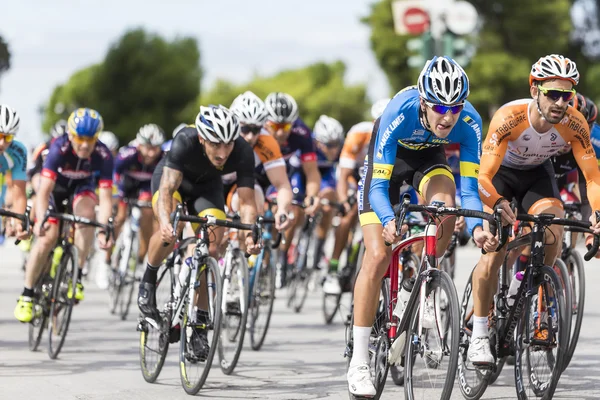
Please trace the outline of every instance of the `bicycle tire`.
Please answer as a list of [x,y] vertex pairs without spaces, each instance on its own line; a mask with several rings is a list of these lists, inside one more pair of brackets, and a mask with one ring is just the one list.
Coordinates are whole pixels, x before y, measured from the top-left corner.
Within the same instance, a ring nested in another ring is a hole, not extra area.
[[[538,308],[538,300],[539,296],[535,294],[526,298],[524,312],[517,328],[517,339],[515,345],[515,385],[518,399],[523,400],[540,397],[544,399],[551,399],[556,389],[561,373],[566,352],[561,343],[568,342],[568,333],[566,329],[567,317],[565,310],[566,305],[560,279],[553,268],[548,266],[536,267],[537,280],[534,284],[544,293],[554,293],[556,306],[555,310],[558,314],[556,321],[558,328],[557,340],[558,340],[556,357],[545,354],[545,358],[554,364],[548,383],[544,382],[532,371],[531,354],[529,350],[532,345],[528,327],[530,321],[526,321],[526,316],[530,315],[530,319],[534,320],[535,314],[530,311]],[[533,383],[531,396],[527,394],[530,386],[524,381],[524,376]],[[530,342],[526,349],[523,343],[523,338],[525,334]],[[541,285],[551,284],[551,292]],[[524,363],[527,369],[523,371]],[[555,324],[552,318],[550,323]],[[522,359],[525,353],[525,360]]]
[[[568,341],[565,347],[565,356],[567,355],[570,347],[571,328],[572,314],[572,288],[569,282],[569,275],[567,267],[565,263],[561,258],[556,258],[554,268],[560,281],[563,290],[565,302],[565,314],[567,317],[568,337]],[[563,362],[563,371],[566,369],[567,365],[564,361],[566,361],[566,356]]]
[[[117,313],[118,304],[121,290],[122,282],[122,278],[119,269],[120,261],[124,248],[122,235],[117,239],[117,243],[115,246],[115,250],[111,259],[115,259],[111,263],[111,267],[109,271],[109,285],[108,289],[109,299],[109,310],[112,315]],[[113,268],[114,265],[117,268]]]
[[50,293],[52,280],[48,274],[44,273],[40,278],[34,289],[33,312],[34,315],[29,324],[28,342],[30,351],[36,351],[39,346],[42,337],[47,325],[50,306],[48,302]]
[[[585,298],[585,271],[583,261],[578,251],[572,249],[566,258],[565,262],[569,271],[569,280],[571,288],[571,302],[572,306],[570,310],[571,312],[571,332],[567,354],[565,355],[564,370],[569,365],[577,345],[581,329],[584,312]],[[574,272],[578,276],[573,277]],[[574,284],[577,279],[577,285]],[[573,320],[573,315],[576,318]]]
[[[259,268],[255,272],[255,276],[252,289],[252,296],[250,300],[250,309],[249,313],[251,317],[250,330],[250,334],[251,348],[256,351],[260,350],[264,342],[270,323],[274,304],[275,296],[276,263],[278,252],[271,250],[269,246],[264,246],[261,262],[261,266],[255,264],[254,269]],[[262,313],[265,313],[265,322],[261,330],[257,322]],[[263,301],[266,293],[266,303]]]
[[[172,318],[172,311],[169,303],[171,300],[173,286],[173,275],[172,268],[167,268],[163,263],[159,270],[156,288],[157,296],[160,291],[167,294],[164,302],[157,298],[157,305],[164,303],[162,309],[159,307],[159,313],[161,317],[161,329],[157,330],[148,322],[142,319],[137,327],[140,332],[139,350],[140,362],[140,368],[145,381],[149,383],[154,383],[160,374],[168,352],[170,342],[169,335]],[[155,332],[159,335],[157,337],[158,349],[156,350],[150,349],[149,353],[147,352],[149,337]],[[151,355],[158,354],[158,360],[153,363],[148,362],[147,357]]]
[[[294,279],[290,283],[290,292],[291,294],[288,301],[288,306],[292,307],[295,313],[300,313],[305,303],[309,290],[309,283],[312,278],[312,275],[314,268],[308,266],[308,254],[298,253],[300,262],[296,264],[292,278]],[[308,250],[312,244],[312,235],[308,232],[302,232],[301,240],[306,240],[306,246],[300,246],[300,243],[296,248],[297,250],[302,247]]]
[[[132,300],[136,281],[135,275],[137,267],[138,249],[136,244],[138,239],[136,235],[132,233],[131,238],[130,255],[129,253],[127,268],[123,277],[122,280],[121,295],[125,295],[124,301],[120,302],[120,310],[119,314],[122,321],[126,320],[128,315]],[[133,261],[134,268],[129,267],[132,260]],[[122,293],[124,288],[127,293]]]
[[[188,319],[187,309],[181,323],[180,336],[180,379],[183,387],[187,394],[194,395],[198,393],[205,383],[211,368],[216,351],[217,351],[221,325],[222,280],[220,270],[216,260],[211,257],[206,257],[206,268],[198,273],[199,277],[203,276],[207,277],[207,288],[210,293],[211,287],[214,292],[213,304],[210,306],[210,296],[208,296],[209,300],[209,307],[212,308],[212,322],[213,332],[211,340],[209,342],[209,349],[207,357],[205,361],[201,361],[204,365],[203,371],[197,381],[194,382],[189,380],[188,368],[187,365],[188,361],[186,357],[188,350],[186,347],[192,338],[188,341],[187,334],[187,327]],[[194,328],[190,327],[189,331],[192,332]],[[184,308],[187,308],[187,299]]]
[[[448,367],[440,399],[445,400],[450,399],[454,385],[458,364],[460,327],[459,320],[460,309],[456,290],[452,280],[446,272],[437,270],[433,272],[437,275],[428,285],[428,297],[435,289],[440,288],[446,293],[447,306],[446,318],[448,318],[450,327],[446,333],[451,332],[451,350],[448,356]],[[413,355],[417,349],[417,341],[407,337],[407,341],[405,357],[405,365],[404,369],[405,379],[404,385],[406,398],[411,400],[415,398],[414,391],[413,367],[416,359]],[[411,311],[411,324],[407,334],[418,331],[419,315],[419,303],[415,302]],[[424,331],[430,331],[435,334],[438,329],[428,329]],[[413,290],[418,289],[416,285]],[[436,296],[433,301],[436,302]],[[440,361],[444,358],[441,356]]]
[[[229,332],[227,328],[230,327],[229,322],[232,318],[230,317],[238,310],[229,311],[227,294],[229,287],[232,283],[231,277],[223,276],[223,293],[224,299],[222,300],[220,337],[218,342],[219,358],[219,364],[223,373],[229,375],[234,371],[240,356],[243,346],[247,324],[249,307],[248,303],[249,295],[249,276],[248,267],[245,256],[240,249],[233,249],[233,253],[230,261],[232,264],[231,275],[236,274],[238,279],[238,284],[241,285],[239,294],[239,298],[236,305],[240,314],[239,318],[233,318],[233,320],[238,319],[235,332]],[[228,340],[235,344],[232,356],[226,355],[224,343]],[[225,266],[225,272],[229,268]]]
[[[53,285],[49,318],[48,354],[51,359],[57,358],[64,344],[68,330],[75,301],[76,284],[79,270],[77,266],[78,252],[74,246],[68,245],[64,249],[59,265],[57,269]],[[56,325],[58,312],[65,311],[65,315],[58,325]],[[58,338],[53,339],[53,333],[58,327]],[[69,299],[69,287],[72,295]]]

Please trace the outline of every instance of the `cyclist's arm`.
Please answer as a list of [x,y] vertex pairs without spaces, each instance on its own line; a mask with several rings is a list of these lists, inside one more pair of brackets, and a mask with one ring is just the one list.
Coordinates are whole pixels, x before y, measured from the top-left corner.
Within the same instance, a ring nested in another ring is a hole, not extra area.
[[505,134],[501,134],[497,131],[504,123],[503,119],[504,115],[497,112],[494,116],[490,124],[487,136],[483,145],[483,149],[480,164],[478,182],[478,188],[481,200],[487,206],[493,209],[498,201],[502,198],[493,185],[492,180],[499,169],[507,149],[508,143],[511,138]]
[[164,166],[159,188],[159,193],[157,203],[158,221],[163,225],[170,225],[170,215],[173,210],[173,196],[175,192],[179,187],[183,178],[183,172]]
[[[13,180],[10,189],[11,194],[12,198],[12,211],[16,213],[22,214],[25,212],[27,203],[26,190],[26,180]],[[16,223],[18,221],[13,221]]]
[[284,165],[269,168],[266,171],[267,176],[271,184],[276,188],[277,192],[277,202],[279,206],[284,210],[289,211],[292,199],[292,192],[290,183],[287,175],[285,163]]
[[247,224],[251,224],[255,223],[257,215],[256,203],[254,189],[246,187],[239,187],[237,190],[240,203],[240,212],[241,222]]
[[306,177],[306,195],[309,197],[318,197],[319,192],[321,183],[321,175],[318,169],[317,161],[305,161],[302,165],[302,167]]
[[339,178],[336,185],[336,189],[338,197],[341,202],[347,201],[348,191],[349,186],[348,182],[353,173],[353,169],[348,168],[340,167],[339,172]]
[[574,157],[580,169],[584,176],[589,200],[593,210],[600,210],[600,172],[597,161],[596,155],[589,139],[589,130],[584,122],[578,131],[570,130],[571,137],[570,140]]
[[[474,115],[469,123],[465,123],[464,130],[465,134],[460,144],[460,153],[459,157],[460,161],[461,197],[462,208],[482,211],[482,205],[478,190],[478,185],[477,178],[480,167],[480,150],[482,121],[479,115]],[[482,227],[482,223],[481,219],[471,218],[467,218],[466,222],[468,230],[472,235],[476,227]]]
[[39,184],[35,200],[35,215],[42,220],[48,208],[50,196],[55,186],[55,179],[52,178],[46,175],[42,171],[42,176],[40,177]]

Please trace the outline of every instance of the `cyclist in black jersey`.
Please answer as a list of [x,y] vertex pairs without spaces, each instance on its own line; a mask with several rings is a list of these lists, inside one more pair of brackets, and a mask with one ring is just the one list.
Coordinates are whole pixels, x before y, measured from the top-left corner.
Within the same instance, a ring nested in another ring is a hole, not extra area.
[[[225,201],[221,176],[236,171],[240,206],[241,223],[254,224],[257,214],[254,190],[254,153],[251,146],[239,135],[240,129],[238,119],[226,106],[207,106],[201,106],[194,127],[186,127],[180,130],[174,139],[170,150],[157,166],[152,176],[153,209],[159,223],[159,230],[154,233],[149,244],[147,268],[141,283],[138,300],[138,305],[144,316],[157,317],[155,293],[158,268],[162,262],[172,251],[175,237],[170,220],[170,215],[177,203],[182,202],[186,205],[189,213],[201,216],[212,215],[219,219],[225,219],[224,205]],[[223,228],[214,227],[211,234],[210,253],[215,258],[218,254],[218,244],[222,242]],[[261,246],[253,242],[251,232],[245,232],[246,252],[257,255]],[[203,299],[201,293],[198,303],[198,317],[201,322],[207,306],[207,299]]]

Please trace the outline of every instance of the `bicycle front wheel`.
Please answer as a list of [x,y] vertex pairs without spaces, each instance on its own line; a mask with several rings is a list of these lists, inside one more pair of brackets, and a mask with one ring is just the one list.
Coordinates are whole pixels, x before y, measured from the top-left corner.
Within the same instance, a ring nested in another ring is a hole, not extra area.
[[427,285],[420,288],[415,286],[413,290],[425,290],[425,299],[423,311],[419,310],[421,306],[418,301],[411,311],[411,324],[408,333],[405,357],[405,394],[408,399],[424,399],[439,398],[445,400],[450,399],[456,375],[458,361],[460,328],[459,321],[459,305],[455,287],[450,277],[445,271],[431,271],[434,277]]
[[38,282],[34,289],[33,312],[33,318],[29,324],[29,345],[30,351],[36,351],[41,341],[44,330],[47,326],[50,304],[50,292],[52,289],[52,280],[48,274],[44,273]]
[[69,246],[64,248],[63,254],[55,275],[51,296],[49,338],[48,354],[51,359],[56,359],[61,350],[65,340],[70,322],[72,311],[75,301],[76,284],[79,270],[77,266],[78,254],[77,249],[73,246]]
[[199,298],[204,297],[207,301],[207,319],[203,324],[195,323],[190,319],[189,304],[189,293],[184,308],[185,312],[182,324],[180,343],[180,376],[182,385],[187,394],[193,395],[197,394],[206,381],[217,349],[221,325],[222,279],[217,262],[211,257],[207,257],[205,265],[200,265],[197,279],[190,278],[190,291],[194,291],[194,287],[199,287],[195,291]]
[[268,246],[263,249],[260,265],[254,265],[254,281],[252,287],[252,292],[250,302],[250,338],[252,350],[258,351],[262,347],[269,327],[272,314],[275,296],[276,263],[278,252],[271,250]]
[[534,276],[533,294],[525,299],[524,313],[517,328],[515,366],[515,382],[518,399],[523,400],[540,397],[544,399],[552,398],[561,374],[569,334],[565,299],[560,279],[552,267],[542,266],[531,272]]
[[581,255],[575,250],[571,250],[565,261],[569,277],[568,282],[571,289],[571,309],[569,310],[571,314],[571,324],[569,345],[564,363],[564,370],[569,364],[572,358],[577,345],[582,323],[585,299],[585,272]]
[[221,320],[220,339],[218,343],[220,366],[223,373],[227,375],[231,374],[235,368],[242,350],[248,317],[249,281],[248,266],[245,258],[240,249],[233,249],[230,257],[225,257],[228,263],[225,267],[225,275],[223,278],[223,297],[221,313]]

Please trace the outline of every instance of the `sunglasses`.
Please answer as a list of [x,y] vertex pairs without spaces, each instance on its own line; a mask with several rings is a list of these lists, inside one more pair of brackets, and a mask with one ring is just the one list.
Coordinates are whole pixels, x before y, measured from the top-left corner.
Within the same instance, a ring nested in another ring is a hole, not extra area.
[[546,88],[538,85],[538,90],[553,101],[555,102],[562,98],[564,102],[569,102],[575,97],[576,93],[575,89],[570,89],[568,90],[564,89]]
[[0,139],[4,139],[5,142],[8,143],[12,142],[15,135],[9,134],[0,133]]
[[251,132],[255,135],[259,134],[262,128],[262,126],[256,125],[242,125],[240,128],[242,134],[247,134]]
[[78,144],[82,144],[86,143],[91,144],[95,144],[98,138],[96,137],[98,136],[88,137],[73,135],[71,135],[72,141]]
[[290,122],[282,123],[276,123],[271,121],[267,121],[267,126],[268,126],[274,130],[276,131],[280,129],[286,131],[290,129],[292,124]]
[[457,114],[461,112],[462,111],[464,107],[464,103],[453,105],[450,106],[425,102],[425,104],[435,112],[439,114],[444,115],[448,113],[449,111],[453,114]]
[[341,147],[342,142],[339,142],[335,141],[337,142],[323,143],[323,145],[328,149],[335,149]]

